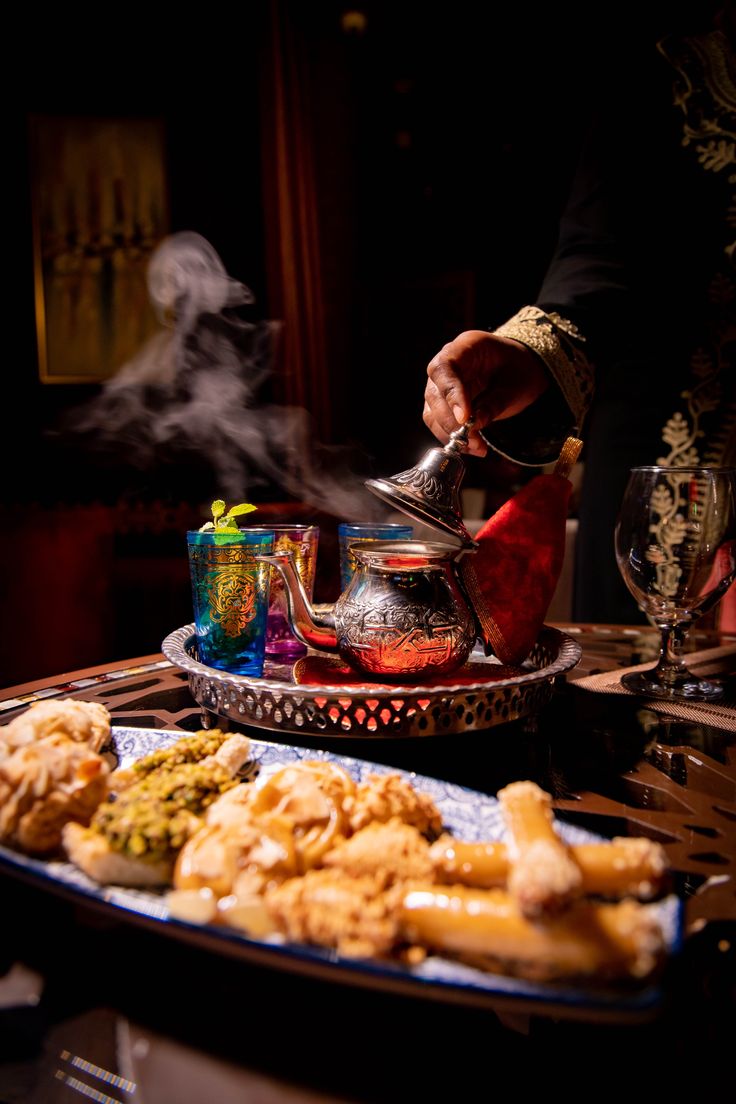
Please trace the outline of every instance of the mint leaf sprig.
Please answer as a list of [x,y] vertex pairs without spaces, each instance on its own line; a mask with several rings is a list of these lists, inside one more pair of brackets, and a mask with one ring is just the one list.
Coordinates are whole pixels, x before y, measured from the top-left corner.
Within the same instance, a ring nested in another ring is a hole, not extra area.
[[256,510],[256,506],[246,503],[238,504],[228,509],[224,500],[215,500],[211,505],[213,521],[208,521],[200,528],[200,532],[213,531],[217,534],[226,533],[237,533],[239,529],[236,518]]

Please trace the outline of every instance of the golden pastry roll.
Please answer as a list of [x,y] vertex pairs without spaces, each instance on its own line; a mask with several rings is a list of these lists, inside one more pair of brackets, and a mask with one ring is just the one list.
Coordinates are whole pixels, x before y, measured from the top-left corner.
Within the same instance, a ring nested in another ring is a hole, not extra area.
[[523,914],[532,918],[558,911],[566,907],[582,890],[582,874],[569,849],[556,833],[550,796],[533,782],[523,781],[510,784],[499,792],[498,796],[508,831],[508,855],[510,866],[507,881],[508,892],[516,899]]
[[[662,889],[667,876],[668,864],[664,848],[656,842],[643,838],[616,837],[609,842],[572,845],[569,852],[582,873],[582,894],[613,898],[633,896],[641,900],[653,899]],[[511,865],[506,844],[499,842],[465,842],[445,835],[430,848],[430,857],[438,880],[448,884],[460,884],[480,888],[506,887]]]
[[575,901],[565,913],[533,922],[523,915],[516,900],[504,889],[477,890],[462,886],[442,887],[431,885],[415,885],[402,899],[399,909],[399,924],[406,940],[488,967],[505,969],[529,978],[548,980],[579,977],[622,978],[644,978],[653,970],[662,955],[664,944],[663,932],[651,907],[629,900],[611,904]]

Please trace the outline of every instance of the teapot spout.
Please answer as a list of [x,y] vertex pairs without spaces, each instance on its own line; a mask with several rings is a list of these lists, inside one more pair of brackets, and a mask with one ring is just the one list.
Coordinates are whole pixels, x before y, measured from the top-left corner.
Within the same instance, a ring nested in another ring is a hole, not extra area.
[[279,571],[284,580],[287,605],[287,616],[291,630],[298,639],[307,646],[329,652],[338,652],[334,617],[331,611],[320,615],[316,614],[307,596],[301,579],[296,569],[292,552],[284,551],[277,551],[270,554],[263,554],[255,557],[258,561],[270,564],[274,568]]

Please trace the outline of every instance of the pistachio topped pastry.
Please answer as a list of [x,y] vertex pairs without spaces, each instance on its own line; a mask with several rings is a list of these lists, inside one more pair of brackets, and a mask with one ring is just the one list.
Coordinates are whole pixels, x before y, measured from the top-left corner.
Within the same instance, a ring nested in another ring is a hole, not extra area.
[[209,756],[215,755],[227,738],[227,734],[218,729],[208,731],[202,730],[188,737],[183,737],[170,746],[153,752],[134,762],[130,767],[117,770],[110,776],[110,789],[118,792],[145,777],[154,771],[158,773],[172,770],[185,763],[197,763]]
[[204,811],[216,798],[237,783],[229,771],[212,757],[203,761],[161,765],[98,807],[90,826],[105,837],[112,849],[132,857],[154,862],[173,857],[181,848]]
[[[89,828],[83,829],[78,825],[68,826],[63,836],[65,850],[74,863],[99,882],[127,885],[155,885],[170,881],[176,856],[191,835],[201,826],[204,812],[220,795],[236,785],[238,772],[248,758],[251,742],[242,735],[225,735],[215,730],[184,738],[170,748],[141,760],[144,774],[129,784],[130,772],[126,772],[124,788],[113,782],[116,791],[98,807]],[[217,747],[213,754],[206,754],[211,747]],[[205,755],[197,761],[191,761],[196,755]]]

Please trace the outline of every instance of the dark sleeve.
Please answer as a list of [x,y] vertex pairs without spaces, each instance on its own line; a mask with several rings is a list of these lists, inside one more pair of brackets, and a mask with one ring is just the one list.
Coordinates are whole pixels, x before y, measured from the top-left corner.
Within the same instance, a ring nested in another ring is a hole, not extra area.
[[517,462],[538,465],[549,463],[556,458],[567,435],[580,433],[593,396],[595,369],[600,349],[609,352],[618,328],[611,323],[616,318],[623,324],[629,310],[629,289],[620,198],[629,186],[625,176],[637,170],[622,154],[620,107],[599,111],[587,128],[566,206],[560,220],[557,246],[534,306],[525,307],[495,332],[521,342],[541,358],[555,383],[520,415],[492,423],[483,432],[490,446]]
[[637,165],[622,162],[622,139],[617,133],[619,122],[612,109],[598,114],[588,129],[566,207],[560,221],[557,247],[537,297],[537,305],[547,312],[555,312],[572,321],[586,338],[586,352],[589,359],[595,361],[598,349],[606,337],[612,317],[626,318],[629,308],[629,282],[623,244],[625,229],[622,225],[621,197],[626,185],[625,175],[635,173]]

